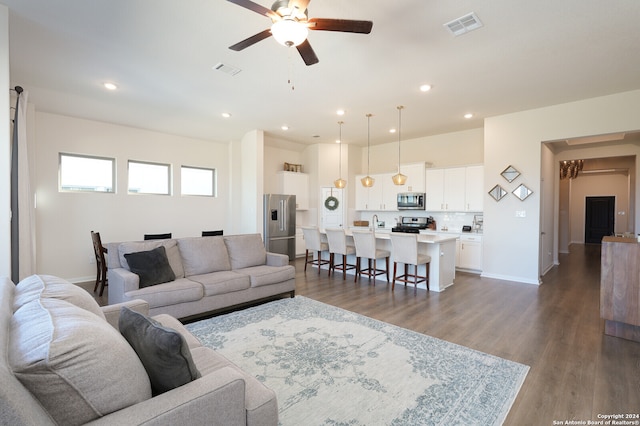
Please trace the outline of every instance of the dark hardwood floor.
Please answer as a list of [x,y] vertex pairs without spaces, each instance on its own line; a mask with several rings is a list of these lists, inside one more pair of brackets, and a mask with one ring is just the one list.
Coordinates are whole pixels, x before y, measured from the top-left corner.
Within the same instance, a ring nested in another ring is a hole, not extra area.
[[[604,335],[599,310],[600,245],[571,245],[571,254],[561,254],[559,265],[545,275],[541,286],[501,281],[458,272],[453,286],[439,293],[398,285],[392,294],[390,284],[377,280],[375,286],[365,278],[355,283],[350,275],[344,280],[339,272],[329,278],[325,269],[319,275],[314,267],[304,273],[304,261],[296,260],[296,294],[300,295],[448,341],[530,366],[530,371],[506,420],[505,425],[553,425],[554,421],[579,420],[601,421],[599,415],[640,413],[640,343]],[[106,303],[107,290],[99,302]]]

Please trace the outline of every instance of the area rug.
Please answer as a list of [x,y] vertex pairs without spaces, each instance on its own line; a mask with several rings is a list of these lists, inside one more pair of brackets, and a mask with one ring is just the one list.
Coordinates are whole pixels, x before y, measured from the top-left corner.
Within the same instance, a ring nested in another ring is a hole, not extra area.
[[187,325],[188,329],[205,345],[218,351],[244,370],[252,374],[277,393],[280,424],[284,426],[315,425],[480,425],[484,426],[502,424],[527,374],[529,367],[376,320],[300,296],[295,296]]

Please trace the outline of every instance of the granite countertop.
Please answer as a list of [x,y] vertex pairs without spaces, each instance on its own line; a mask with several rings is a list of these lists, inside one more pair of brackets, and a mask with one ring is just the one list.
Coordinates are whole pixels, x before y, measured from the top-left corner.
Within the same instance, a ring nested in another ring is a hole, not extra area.
[[[424,233],[416,234],[418,238],[418,242],[423,243],[434,244],[443,242],[456,240],[458,237],[457,233],[453,233],[449,235],[445,235],[440,233],[436,234],[435,232],[431,234]],[[377,239],[385,240],[389,240],[390,238],[391,229],[387,228],[376,228],[374,233]],[[352,236],[352,229],[358,229],[367,230],[367,227],[352,227],[354,228],[345,230],[345,234],[348,236]]]

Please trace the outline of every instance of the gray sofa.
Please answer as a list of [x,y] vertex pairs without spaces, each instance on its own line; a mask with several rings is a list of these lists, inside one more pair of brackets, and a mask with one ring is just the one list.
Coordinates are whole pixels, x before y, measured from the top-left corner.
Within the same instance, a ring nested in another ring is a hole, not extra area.
[[[199,372],[198,377],[153,397],[148,371],[137,354],[117,329],[122,305],[111,305],[101,308],[85,290],[53,276],[35,275],[22,280],[17,287],[6,277],[0,278],[0,419],[1,425],[76,425],[80,424],[111,425],[274,425],[278,423],[276,394],[213,350],[202,346],[175,318],[167,315],[156,316],[157,326],[180,338],[180,349],[188,352]],[[148,303],[138,300],[125,303],[132,311],[148,313]]]
[[[287,256],[266,251],[260,234],[244,234],[227,236],[193,237],[174,239],[110,243],[106,244],[108,252],[108,300],[110,304],[136,299],[142,299],[148,302],[151,314],[165,313],[180,319],[220,310],[274,296],[289,293],[292,298],[295,294],[295,268],[290,265]],[[131,271],[126,258],[127,254],[149,251],[164,246],[169,264],[176,277],[173,281],[141,288],[139,276]]]

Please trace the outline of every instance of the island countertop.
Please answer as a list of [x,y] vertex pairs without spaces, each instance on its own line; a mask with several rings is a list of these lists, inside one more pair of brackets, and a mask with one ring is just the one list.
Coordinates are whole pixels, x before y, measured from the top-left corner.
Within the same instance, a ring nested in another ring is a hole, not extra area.
[[[444,290],[454,283],[455,275],[455,259],[457,234],[436,234],[421,233],[415,234],[417,237],[419,251],[430,256],[431,260],[429,275],[430,290],[440,292]],[[393,248],[390,239],[391,230],[387,229],[376,229],[374,232],[377,248],[387,250],[391,252],[391,261],[393,261]],[[351,241],[354,229],[345,229],[345,234]],[[324,229],[320,230],[323,241],[326,241],[326,234]],[[351,255],[348,263],[355,264],[355,257]],[[424,266],[420,266],[419,271],[422,275],[425,273]],[[417,287],[426,288],[425,283],[420,283]],[[357,228],[355,229],[366,231],[368,228]]]

